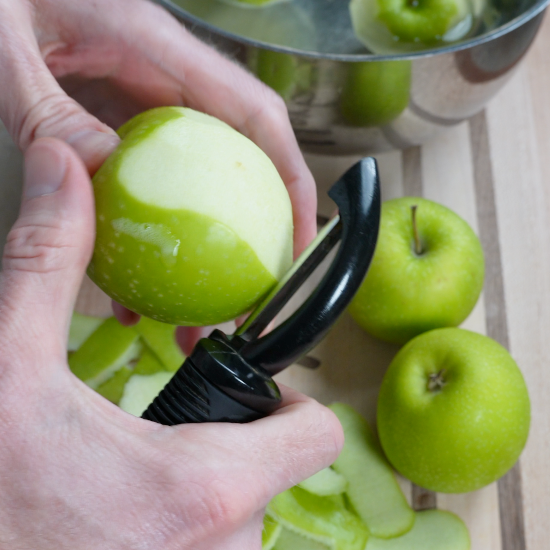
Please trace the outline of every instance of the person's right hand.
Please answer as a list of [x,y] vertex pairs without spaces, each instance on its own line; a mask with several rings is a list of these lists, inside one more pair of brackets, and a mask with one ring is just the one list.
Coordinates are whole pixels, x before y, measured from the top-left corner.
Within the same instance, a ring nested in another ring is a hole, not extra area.
[[94,222],[92,189],[85,167],[68,145],[51,138],[39,139],[27,150],[24,195],[20,215],[7,240],[0,277],[0,538],[0,547],[12,550],[260,550],[263,510],[272,497],[334,462],[343,442],[342,428],[331,411],[302,395],[285,388],[283,406],[271,416],[248,424],[200,424],[166,427],[128,415],[86,386],[69,371],[66,358],[67,334],[72,307],[93,247]]

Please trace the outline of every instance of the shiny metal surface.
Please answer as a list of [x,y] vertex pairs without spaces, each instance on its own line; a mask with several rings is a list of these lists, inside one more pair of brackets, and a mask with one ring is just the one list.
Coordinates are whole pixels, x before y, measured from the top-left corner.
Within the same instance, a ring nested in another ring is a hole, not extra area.
[[229,6],[216,0],[156,0],[177,17],[195,34],[246,67],[278,92],[285,100],[296,135],[304,150],[326,154],[368,154],[421,144],[446,127],[455,125],[480,111],[511,76],[530,46],[539,28],[548,0],[524,0],[509,11],[492,11],[478,27],[476,36],[444,48],[412,54],[384,56],[371,54],[354,36],[347,8],[348,0],[291,0],[261,9],[248,9]]

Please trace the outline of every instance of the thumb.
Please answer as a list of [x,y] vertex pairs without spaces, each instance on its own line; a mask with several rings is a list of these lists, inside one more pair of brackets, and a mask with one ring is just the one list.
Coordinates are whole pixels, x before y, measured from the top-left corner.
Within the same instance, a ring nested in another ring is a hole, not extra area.
[[28,148],[25,157],[25,173],[22,204],[19,217],[8,236],[4,251],[2,278],[0,288],[0,331],[14,335],[14,340],[21,339],[21,334],[26,334],[26,341],[40,342],[40,352],[45,355],[49,353],[64,353],[69,322],[74,302],[93,248],[95,222],[92,190],[89,177],[82,162],[67,144],[52,138],[44,138],[38,140]]
[[8,2],[9,8],[0,2],[0,29],[3,39],[0,60],[0,116],[14,140],[24,152],[35,139],[42,137],[56,137],[67,142],[77,151],[90,173],[94,173],[119,142],[116,133],[89,113],[63,91],[45,63],[34,33],[31,3],[25,2]]

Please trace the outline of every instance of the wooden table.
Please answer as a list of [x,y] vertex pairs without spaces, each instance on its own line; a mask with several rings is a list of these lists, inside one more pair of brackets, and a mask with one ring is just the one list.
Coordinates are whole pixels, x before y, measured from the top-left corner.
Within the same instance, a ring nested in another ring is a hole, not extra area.
[[[550,522],[550,282],[550,55],[550,18],[547,18],[534,46],[514,77],[485,110],[470,121],[450,129],[429,144],[404,151],[378,155],[384,199],[405,195],[424,196],[447,205],[464,217],[479,234],[486,254],[487,274],[484,294],[464,326],[492,337],[509,348],[525,375],[532,400],[532,423],[529,441],[518,465],[503,480],[480,491],[464,495],[428,494],[401,479],[405,492],[417,508],[434,505],[457,513],[467,522],[472,538],[472,550],[546,550],[550,548],[548,529]],[[279,376],[280,380],[325,402],[344,400],[355,406],[373,423],[377,391],[384,371],[398,349],[367,336],[348,316],[344,315],[326,339],[311,355],[322,363],[316,371],[295,366]],[[0,129],[0,247],[16,215],[21,175],[21,158],[4,131]],[[324,192],[356,158],[306,157],[319,183],[319,213],[329,215],[334,207]],[[108,300],[85,287],[78,308],[97,314],[108,312]]]

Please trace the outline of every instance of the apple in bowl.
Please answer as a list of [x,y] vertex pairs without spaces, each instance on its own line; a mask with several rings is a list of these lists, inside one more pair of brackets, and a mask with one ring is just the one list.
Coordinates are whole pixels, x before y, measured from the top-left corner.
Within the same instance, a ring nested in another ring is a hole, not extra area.
[[402,52],[411,52],[452,43],[468,36],[474,32],[485,6],[485,0],[352,0],[350,4],[350,14],[356,36],[374,53],[387,54]]
[[251,141],[219,120],[188,108],[164,107],[141,113],[118,130],[123,141],[93,177],[97,232],[94,253],[88,272],[93,281],[112,298],[133,311],[163,322],[180,325],[210,325],[230,320],[250,310],[286,272],[292,263],[292,209],[286,188],[270,159]]

